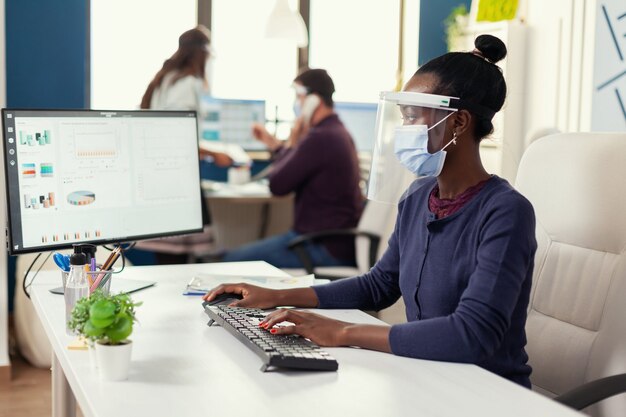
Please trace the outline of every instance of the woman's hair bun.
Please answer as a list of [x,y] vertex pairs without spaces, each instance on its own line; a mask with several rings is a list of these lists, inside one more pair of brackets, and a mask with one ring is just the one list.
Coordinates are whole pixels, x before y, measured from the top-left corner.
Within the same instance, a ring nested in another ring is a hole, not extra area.
[[494,36],[490,35],[481,35],[476,38],[474,43],[475,47],[482,55],[486,59],[490,62],[494,64],[503,59],[507,54],[507,50],[505,44],[498,38]]

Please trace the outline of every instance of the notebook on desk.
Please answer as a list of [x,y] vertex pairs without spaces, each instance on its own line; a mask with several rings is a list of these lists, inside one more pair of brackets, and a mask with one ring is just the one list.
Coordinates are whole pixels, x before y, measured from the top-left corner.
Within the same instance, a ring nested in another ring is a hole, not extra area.
[[[155,285],[157,283],[154,281],[133,280],[131,279],[121,278],[112,280],[111,284],[111,288],[110,292],[114,294],[122,292],[123,293],[132,293]],[[50,290],[51,293],[64,295],[64,291],[63,287],[58,287]]]
[[309,287],[315,283],[314,274],[299,277],[283,276],[262,276],[214,274],[198,273],[189,282],[183,291],[183,295],[202,295],[221,284],[245,283],[267,288],[276,289],[284,289],[305,287]]

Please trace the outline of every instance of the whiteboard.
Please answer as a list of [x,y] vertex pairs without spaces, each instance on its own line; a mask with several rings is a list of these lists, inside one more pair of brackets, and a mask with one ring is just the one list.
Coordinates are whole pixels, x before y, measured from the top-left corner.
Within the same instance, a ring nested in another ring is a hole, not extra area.
[[622,0],[605,0],[596,2],[596,14],[593,83],[591,131],[626,131],[626,2]]

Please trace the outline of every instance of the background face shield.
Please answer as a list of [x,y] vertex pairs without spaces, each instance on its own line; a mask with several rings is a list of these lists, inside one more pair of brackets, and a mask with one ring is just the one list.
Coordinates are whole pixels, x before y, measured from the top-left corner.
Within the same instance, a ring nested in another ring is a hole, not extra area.
[[[444,145],[446,122],[442,120],[456,109],[447,109],[428,107],[429,103],[421,104],[419,99],[425,96],[431,97],[440,97],[435,95],[412,93],[381,93],[378,108],[376,127],[376,139],[372,155],[372,161],[368,186],[367,199],[392,204],[396,204],[408,195],[405,191],[417,177],[401,164],[396,155],[395,140],[398,128],[411,130],[411,132],[424,131],[429,127],[436,126],[427,132],[428,138],[427,144],[428,152],[433,153],[441,149]],[[421,124],[425,129],[418,128]],[[408,127],[413,125],[415,129]]]

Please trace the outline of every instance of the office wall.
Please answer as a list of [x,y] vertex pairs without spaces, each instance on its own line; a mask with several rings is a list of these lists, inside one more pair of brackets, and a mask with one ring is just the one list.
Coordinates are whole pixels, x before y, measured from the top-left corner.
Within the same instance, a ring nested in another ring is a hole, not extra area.
[[[538,131],[547,128],[556,128],[562,131],[626,131],[626,113],[622,109],[617,97],[623,98],[626,94],[626,78],[623,71],[626,67],[626,58],[621,59],[619,54],[626,50],[626,20],[624,16],[626,9],[623,0],[553,0],[549,2],[541,0],[527,0],[521,3],[521,14],[528,27],[528,61],[526,65],[526,109],[525,130],[528,143]],[[609,33],[609,27],[614,33]]]
[[[431,59],[443,54],[447,52],[447,48],[444,22],[452,10],[456,7],[463,4],[470,10],[471,0],[421,0],[420,4],[419,33],[419,47],[418,64],[422,65]],[[411,25],[411,22],[406,23]]]
[[89,0],[65,0],[61,2],[53,0],[26,1],[22,0],[5,0],[6,24],[6,66],[7,105],[11,107],[58,108],[89,108]]
[[[1,27],[0,58],[0,102],[2,107],[57,108],[89,108],[89,0],[66,0],[62,2],[51,0],[0,0]],[[14,288],[14,279],[8,270],[6,253],[3,248],[0,252],[0,375],[2,375],[2,367],[9,365],[7,319]],[[3,192],[0,199],[0,219],[6,219],[4,196]],[[7,246],[3,232],[0,248]],[[0,170],[1,177],[5,170]]]

